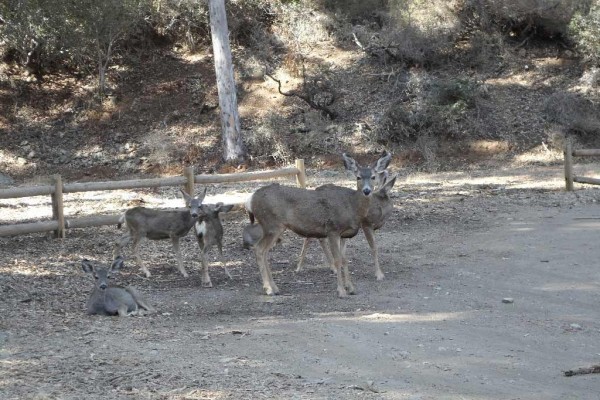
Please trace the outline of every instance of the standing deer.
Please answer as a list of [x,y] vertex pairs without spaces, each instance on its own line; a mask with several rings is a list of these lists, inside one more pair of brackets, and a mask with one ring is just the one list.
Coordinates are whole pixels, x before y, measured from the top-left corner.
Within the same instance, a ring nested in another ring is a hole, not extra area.
[[[379,174],[379,184],[380,188],[373,193],[369,210],[365,219],[361,222],[361,226],[371,250],[374,259],[376,280],[384,280],[384,275],[380,267],[378,257],[378,250],[374,238],[374,231],[381,228],[393,210],[393,205],[389,193],[395,183],[396,175],[391,180],[387,180],[388,174],[387,170]],[[331,251],[325,239],[319,239],[320,244],[324,252],[331,269],[335,272],[335,268]],[[297,266],[296,273],[302,270],[303,261],[308,247],[309,238],[305,238]],[[350,190],[332,185],[322,185],[315,190]]]
[[82,260],[82,268],[84,272],[90,273],[94,276],[96,283],[87,303],[87,313],[91,315],[95,314],[104,315],[118,315],[121,317],[138,314],[140,308],[144,309],[150,312],[154,312],[156,310],[148,304],[134,288],[130,286],[125,288],[118,286],[110,286],[108,281],[112,274],[117,273],[123,266],[123,258],[119,256],[112,263],[111,268],[101,267],[95,267],[92,262],[86,259]]
[[212,287],[212,283],[208,271],[208,264],[206,258],[206,254],[210,248],[216,245],[218,249],[221,263],[227,276],[231,279],[233,279],[223,260],[222,244],[223,232],[223,227],[219,215],[222,212],[229,212],[233,207],[233,205],[224,205],[220,202],[213,206],[205,204],[200,205],[201,214],[195,225],[195,232],[201,252],[202,274],[202,286],[207,287]]
[[117,241],[114,248],[113,257],[115,257],[121,253],[123,247],[133,239],[133,247],[132,252],[137,263],[148,278],[152,275],[143,264],[138,252],[138,248],[142,239],[147,238],[151,240],[158,240],[171,239],[173,248],[176,254],[179,270],[184,277],[189,277],[183,265],[179,245],[179,239],[188,233],[200,216],[200,207],[206,194],[206,188],[204,193],[197,197],[193,198],[182,189],[181,192],[185,201],[187,209],[171,211],[163,210],[157,210],[144,207],[135,207],[127,210],[119,220],[119,228],[124,221],[129,231]]
[[256,218],[262,229],[262,235],[254,247],[263,283],[263,287],[267,295],[279,294],[279,290],[273,280],[270,266],[267,259],[268,253],[287,228],[301,236],[311,238],[327,238],[331,249],[337,276],[337,292],[339,297],[344,297],[355,292],[341,248],[341,238],[350,238],[356,235],[368,213],[375,181],[377,180],[377,174],[385,170],[389,164],[391,156],[385,151],[378,161],[369,167],[362,167],[352,158],[343,153],[345,168],[354,173],[357,179],[357,190],[340,191],[318,190],[310,190],[273,184],[258,189],[249,200],[247,206],[251,219]]

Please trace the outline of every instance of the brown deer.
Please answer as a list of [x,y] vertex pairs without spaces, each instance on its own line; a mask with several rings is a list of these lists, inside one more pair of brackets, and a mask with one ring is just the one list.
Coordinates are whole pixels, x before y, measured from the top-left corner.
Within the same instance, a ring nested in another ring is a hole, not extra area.
[[173,248],[176,254],[179,270],[184,277],[189,277],[183,265],[179,245],[179,238],[186,236],[200,216],[200,207],[206,194],[206,188],[203,194],[193,198],[185,191],[181,190],[187,209],[183,210],[159,210],[143,207],[135,207],[126,211],[120,219],[118,228],[124,221],[129,231],[117,241],[114,248],[113,257],[119,256],[123,247],[133,239],[133,256],[147,278],[152,275],[144,265],[139,255],[138,248],[142,239],[158,240],[171,239]]
[[195,232],[201,252],[202,274],[202,286],[207,287],[212,287],[212,283],[208,271],[208,264],[206,258],[206,253],[216,244],[219,254],[221,264],[230,280],[232,277],[224,262],[222,249],[223,227],[219,215],[222,212],[229,212],[233,207],[233,205],[224,205],[220,202],[215,205],[201,204],[201,214],[195,225]]
[[95,279],[95,285],[87,303],[87,313],[91,315],[95,314],[104,315],[118,315],[122,317],[139,313],[139,308],[144,309],[150,312],[155,312],[154,308],[150,306],[134,288],[130,286],[125,288],[118,286],[109,286],[109,279],[123,267],[123,258],[119,256],[112,263],[110,268],[94,266],[92,262],[86,259],[82,260],[82,268],[84,272],[91,273]]
[[[396,179],[396,175],[389,181],[387,170],[379,174],[379,184],[380,188],[373,193],[367,216],[361,223],[361,227],[364,233],[372,252],[375,266],[375,274],[377,280],[384,280],[384,275],[379,265],[378,252],[374,237],[374,231],[381,228],[393,210],[393,204],[389,196],[389,192],[392,188]],[[325,239],[319,239],[320,244],[325,254],[329,266],[335,273],[335,268],[331,251]],[[305,238],[298,262],[296,272],[301,272],[308,245],[310,238]],[[323,185],[314,190],[349,190],[333,185]]]
[[356,235],[368,213],[377,174],[385,170],[389,164],[391,156],[385,151],[378,161],[371,166],[363,167],[357,164],[355,160],[343,153],[345,168],[353,173],[357,180],[357,190],[338,191],[322,190],[310,190],[273,184],[260,188],[252,195],[247,204],[251,222],[256,218],[262,229],[262,235],[254,245],[257,260],[263,283],[263,287],[267,295],[279,294],[279,290],[273,280],[270,266],[267,259],[268,252],[287,228],[301,236],[311,238],[326,238],[331,249],[337,276],[337,292],[339,297],[344,297],[355,292],[341,248],[341,238],[350,238]]

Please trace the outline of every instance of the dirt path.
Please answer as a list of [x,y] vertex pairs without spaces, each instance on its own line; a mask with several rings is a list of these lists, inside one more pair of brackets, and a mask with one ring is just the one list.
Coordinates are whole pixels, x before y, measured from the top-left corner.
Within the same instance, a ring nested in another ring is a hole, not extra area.
[[[235,279],[229,282],[216,263],[210,272],[215,289],[200,289],[200,273],[195,269],[187,280],[177,275],[168,243],[148,244],[145,249],[153,279],[142,279],[132,264],[118,282],[136,284],[160,311],[155,315],[122,319],[85,316],[83,307],[92,282],[79,268],[82,256],[107,261],[115,234],[114,227],[72,231],[62,243],[37,234],[1,239],[0,270],[0,397],[10,399],[146,398],[151,399],[302,399],[598,399],[600,375],[563,377],[564,370],[600,364],[600,326],[598,307],[600,300],[600,272],[596,255],[600,238],[599,192],[593,187],[573,194],[561,192],[560,167],[522,170],[407,176],[395,194],[397,212],[378,234],[385,280],[377,283],[363,235],[349,243],[350,266],[358,294],[342,300],[335,297],[335,282],[314,244],[304,272],[292,272],[301,241],[289,234],[272,253],[274,276],[283,294],[272,298],[260,294],[261,285],[252,252],[242,251],[239,238],[244,219],[242,213],[231,213],[225,220],[227,260]],[[191,235],[181,244],[189,267],[197,251]]]

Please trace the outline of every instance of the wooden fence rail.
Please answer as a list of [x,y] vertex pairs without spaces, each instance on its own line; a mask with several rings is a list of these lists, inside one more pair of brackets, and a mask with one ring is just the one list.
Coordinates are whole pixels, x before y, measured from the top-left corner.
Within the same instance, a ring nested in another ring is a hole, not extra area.
[[306,187],[306,176],[304,160],[298,159],[293,167],[288,167],[275,170],[240,173],[209,175],[202,174],[194,176],[193,167],[185,168],[183,176],[172,177],[116,181],[76,183],[64,183],[59,175],[54,176],[54,185],[0,189],[0,199],[17,198],[45,195],[50,195],[52,200],[52,220],[8,225],[0,225],[0,236],[7,236],[41,232],[54,231],[56,237],[64,238],[66,234],[66,229],[117,224],[120,215],[96,215],[74,219],[64,217],[63,194],[80,192],[176,186],[183,185],[188,193],[194,193],[194,184],[226,183],[256,181],[285,177],[296,177],[296,183],[301,187]]
[[600,179],[573,175],[573,157],[600,156],[600,149],[581,149],[573,150],[571,142],[567,140],[565,145],[564,156],[565,182],[567,191],[574,191],[574,182],[580,183],[600,185]]

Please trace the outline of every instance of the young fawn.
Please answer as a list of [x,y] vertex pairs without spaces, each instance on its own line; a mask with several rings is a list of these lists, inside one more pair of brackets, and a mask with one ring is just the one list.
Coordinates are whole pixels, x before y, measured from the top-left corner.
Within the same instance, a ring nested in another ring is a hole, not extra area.
[[91,315],[95,314],[102,315],[117,315],[121,317],[138,314],[141,307],[151,313],[155,311],[133,287],[109,286],[109,279],[123,267],[124,262],[122,257],[117,257],[112,263],[111,268],[94,266],[92,262],[86,259],[82,260],[82,268],[84,272],[91,273],[95,279],[95,285],[87,303],[87,313]]
[[219,253],[221,264],[230,280],[232,279],[231,275],[224,262],[222,249],[223,227],[219,215],[222,212],[229,212],[233,207],[233,205],[224,205],[220,202],[215,205],[202,204],[200,208],[200,216],[195,225],[195,231],[201,253],[202,273],[202,286],[207,287],[212,287],[212,283],[208,271],[208,264],[206,258],[206,254],[212,247],[216,245]]
[[204,194],[194,198],[181,189],[181,192],[186,204],[187,209],[179,211],[159,210],[143,207],[135,207],[126,211],[119,221],[119,228],[124,221],[128,229],[127,233],[116,242],[113,257],[120,255],[123,247],[133,240],[133,255],[137,263],[141,268],[146,277],[151,277],[150,273],[143,263],[138,251],[139,243],[145,238],[152,240],[158,240],[171,239],[173,248],[176,254],[178,270],[185,277],[189,277],[183,265],[179,244],[179,239],[187,235],[200,216],[200,207],[206,193],[206,188]]

